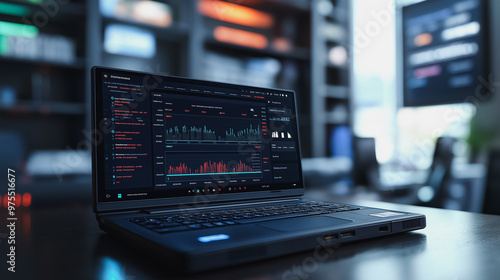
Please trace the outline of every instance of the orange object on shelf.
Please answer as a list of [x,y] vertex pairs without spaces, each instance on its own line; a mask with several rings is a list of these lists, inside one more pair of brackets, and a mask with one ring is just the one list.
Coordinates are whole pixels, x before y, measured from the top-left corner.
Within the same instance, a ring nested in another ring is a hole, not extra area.
[[266,48],[268,44],[268,41],[266,37],[260,34],[232,28],[227,27],[223,26],[219,26],[214,29],[214,36],[217,41],[248,47],[260,49]]
[[247,7],[227,2],[215,0],[202,0],[198,2],[198,9],[201,14],[219,20],[237,24],[246,26],[262,28],[268,28],[272,26],[274,22],[274,20],[272,16],[266,13]]
[[288,39],[280,37],[273,39],[273,48],[278,51],[283,52],[290,52],[292,49],[292,45]]

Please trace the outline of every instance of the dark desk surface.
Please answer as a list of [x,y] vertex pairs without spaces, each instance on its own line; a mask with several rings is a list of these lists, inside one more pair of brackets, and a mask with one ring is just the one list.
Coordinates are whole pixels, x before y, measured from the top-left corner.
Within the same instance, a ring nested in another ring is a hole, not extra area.
[[[446,210],[365,201],[363,205],[427,214],[427,228],[420,231],[341,245],[333,250],[326,260],[310,251],[190,276],[175,275],[171,273],[167,267],[161,264],[161,260],[153,261],[147,257],[147,251],[143,254],[130,250],[128,246],[101,231],[90,208],[86,206],[76,206],[71,208],[35,209],[18,213],[18,224],[16,240],[16,274],[6,273],[6,229],[3,225],[0,230],[1,238],[1,268],[0,279],[185,279],[244,279],[253,280],[288,279],[292,280],[317,279],[451,279],[499,279],[500,271],[500,216],[494,216]],[[1,208],[0,218],[5,221],[6,208]]]

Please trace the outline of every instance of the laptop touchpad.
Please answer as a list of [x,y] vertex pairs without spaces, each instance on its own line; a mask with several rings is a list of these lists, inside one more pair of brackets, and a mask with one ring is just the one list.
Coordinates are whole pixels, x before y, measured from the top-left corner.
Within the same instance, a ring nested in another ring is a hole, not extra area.
[[308,229],[326,227],[332,227],[350,223],[353,221],[348,220],[330,217],[310,217],[305,217],[286,219],[260,223],[257,225],[263,227],[275,230],[287,232],[304,230]]

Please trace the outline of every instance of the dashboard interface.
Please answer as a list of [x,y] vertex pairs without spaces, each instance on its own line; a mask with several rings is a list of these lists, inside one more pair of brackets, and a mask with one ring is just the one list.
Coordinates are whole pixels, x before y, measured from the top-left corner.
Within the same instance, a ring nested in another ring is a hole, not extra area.
[[404,98],[404,106],[424,106],[467,102],[471,96],[484,94],[477,91],[482,88],[483,83],[481,79],[489,75],[488,35],[487,1],[481,0],[435,0],[422,2],[403,7],[403,14]]
[[95,71],[96,91],[96,124],[102,133],[102,143],[98,143],[98,159],[101,167],[99,201],[116,201],[140,199],[233,193],[302,188],[301,168],[294,93],[290,91],[257,88],[178,78],[102,69]]

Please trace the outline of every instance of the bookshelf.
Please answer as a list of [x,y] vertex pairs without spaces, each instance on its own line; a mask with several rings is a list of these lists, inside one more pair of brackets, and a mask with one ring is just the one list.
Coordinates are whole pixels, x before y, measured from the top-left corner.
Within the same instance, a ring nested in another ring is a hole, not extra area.
[[[90,67],[99,65],[196,78],[261,86],[293,89],[297,94],[303,157],[329,156],[329,136],[332,129],[340,125],[349,125],[349,85],[347,79],[348,67],[328,58],[330,51],[337,46],[347,46],[348,35],[347,0],[293,0],[241,1],[178,0],[150,1],[150,11],[165,11],[148,17],[136,14],[133,6],[124,6],[118,13],[114,6],[104,5],[98,0],[74,0],[58,6],[57,12],[47,17],[47,23],[37,28],[37,37],[46,39],[31,42],[26,40],[26,54],[0,48],[0,60],[2,64],[0,88],[1,97],[0,102],[0,127],[15,131],[27,140],[27,154],[39,150],[64,150],[68,147],[75,148],[84,136],[82,130],[90,130]],[[44,0],[9,0],[3,2],[32,21],[36,13],[44,10]],[[54,56],[29,53],[29,45],[38,46],[52,40],[67,52]],[[139,46],[112,36],[120,33],[122,37],[135,36],[151,41],[149,45]],[[24,24],[23,17],[1,12],[0,22]],[[245,14],[249,20],[245,22],[230,16],[234,11]],[[334,8],[330,13],[323,13],[326,1]],[[210,8],[213,4],[223,8],[221,13]],[[123,44],[131,44],[129,50],[119,49]],[[37,134],[51,133],[35,141]],[[245,38],[255,39],[250,46]],[[0,33],[0,43],[6,37]],[[134,1],[122,1],[130,4]]]
[[332,135],[338,128],[351,128],[349,73],[349,33],[350,23],[348,17],[351,2],[347,0],[311,0],[312,34],[311,41],[312,45],[311,56],[311,110],[316,113],[311,115],[311,125],[313,138],[311,143],[313,157],[331,156],[333,152],[331,147]]
[[81,35],[85,33],[87,5],[85,1],[73,1],[62,4],[57,3],[50,5],[42,1],[9,0],[1,2],[0,13],[0,62],[2,66],[0,73],[2,77],[0,84],[0,125],[2,132],[14,132],[23,139],[27,154],[39,150],[65,150],[68,145],[74,147],[81,137],[81,131],[85,126],[85,119],[88,113],[85,101],[86,89],[85,79],[87,51],[85,47],[86,37]]

